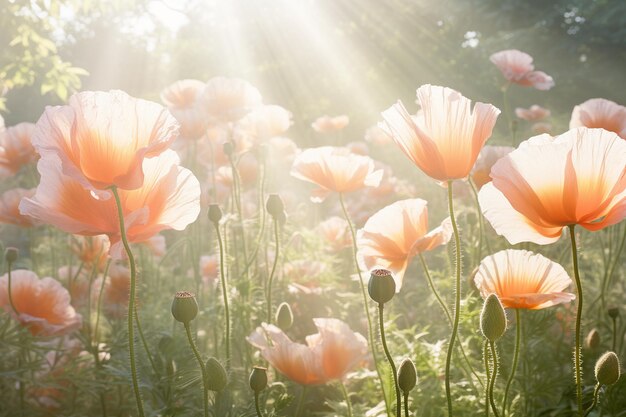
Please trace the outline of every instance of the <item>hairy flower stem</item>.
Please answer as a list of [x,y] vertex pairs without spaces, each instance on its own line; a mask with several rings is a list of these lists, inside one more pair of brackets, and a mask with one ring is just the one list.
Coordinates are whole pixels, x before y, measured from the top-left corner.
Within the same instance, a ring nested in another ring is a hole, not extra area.
[[302,388],[298,402],[295,417],[300,417],[302,413],[305,402],[307,387],[306,385],[303,385]]
[[599,392],[599,390],[601,386],[599,382],[595,385],[593,396],[593,400],[591,405],[590,406],[585,412],[584,416],[587,417],[591,412],[596,405],[598,400]]
[[133,321],[136,299],[136,266],[134,257],[127,238],[123,211],[118,191],[116,186],[111,186],[111,190],[116,202],[121,238],[123,245],[129,260],[130,270],[130,284],[127,323],[128,331],[128,339],[131,373],[132,385],[138,411],[138,416],[145,417],[144,408],[138,382],[134,340],[134,328]]
[[495,402],[493,393],[494,387],[498,372],[498,357],[495,342],[489,342],[491,353],[493,364],[493,372],[489,383],[488,396],[491,407],[495,417],[499,417]]
[[612,317],[612,350],[613,352],[617,352],[616,348],[617,346],[617,317]]
[[577,297],[578,301],[577,310],[575,330],[575,341],[574,364],[578,415],[582,417],[583,415],[582,390],[582,365],[581,338],[581,320],[583,305],[583,294],[579,271],[577,249],[575,234],[575,225],[568,225],[570,236],[573,266],[577,292]]
[[255,390],[254,395],[255,403],[255,407],[257,415],[257,417],[263,417],[263,415],[260,408],[259,396],[259,392],[256,392]]
[[219,251],[220,262],[219,266],[220,272],[220,278],[224,307],[225,319],[225,333],[224,337],[225,341],[226,357],[226,364],[229,369],[231,362],[230,337],[230,320],[229,301],[225,267],[224,244],[220,231],[219,222],[214,222],[213,224],[215,228]]
[[489,417],[489,411],[490,407],[489,400],[489,392],[490,370],[490,366],[489,353],[488,349],[489,347],[489,343],[487,339],[485,339],[483,345],[483,355],[485,370],[486,377],[487,379],[487,383],[484,388],[485,388],[485,417]]
[[447,188],[448,192],[448,203],[449,213],[454,234],[455,242],[455,285],[454,289],[455,295],[455,302],[453,326],[446,358],[445,371],[445,386],[448,411],[448,416],[451,417],[453,413],[450,380],[450,371],[453,352],[459,326],[461,295],[461,246],[459,232],[454,214],[453,197],[453,181],[449,179]]
[[208,417],[209,415],[208,388],[207,390],[207,376],[205,366],[195,343],[193,340],[190,327],[189,322],[185,322],[184,325],[188,341],[196,358],[201,370],[203,391],[204,417]]
[[342,379],[340,382],[340,386],[342,393],[347,405],[347,410],[348,414],[347,417],[353,417],[352,405],[350,400],[348,391],[347,390],[343,381]]
[[521,331],[521,320],[520,309],[515,309],[516,325],[516,336],[514,353],[513,360],[509,377],[508,376],[506,387],[504,393],[503,405],[502,416],[505,417],[507,410],[507,401],[509,390],[515,375],[518,364],[520,347]]
[[391,410],[385,390],[383,381],[379,366],[373,329],[371,316],[369,308],[369,303],[367,294],[360,267],[359,266],[357,256],[357,247],[355,230],[344,202],[343,194],[339,192],[339,199],[342,210],[349,227],[351,235],[353,250],[353,258],[356,270],[358,274],[360,287],[361,289],[365,313],[368,325],[368,340],[377,374],[380,382],[387,415],[391,415]]
[[398,383],[397,370],[392,357],[387,346],[384,328],[384,319],[383,315],[384,309],[384,305],[380,302],[378,306],[379,314],[379,327],[382,345],[386,356],[392,371],[392,374],[395,388],[396,402],[396,416],[401,417],[401,398],[400,391]]
[[279,225],[279,221],[275,218],[273,219],[274,227],[275,250],[275,254],[273,262],[272,267],[268,280],[266,298],[267,296],[267,323],[271,325],[273,316],[272,313],[273,312],[272,305],[272,285],[276,270],[280,253],[280,242]]
[[12,297],[12,263],[11,261],[7,261],[7,265],[8,285],[8,297],[11,308],[16,316],[16,319],[19,319],[19,313],[16,308]]
[[403,394],[404,400],[404,405],[405,413],[405,417],[410,417],[409,410],[409,394],[410,393],[406,392]]

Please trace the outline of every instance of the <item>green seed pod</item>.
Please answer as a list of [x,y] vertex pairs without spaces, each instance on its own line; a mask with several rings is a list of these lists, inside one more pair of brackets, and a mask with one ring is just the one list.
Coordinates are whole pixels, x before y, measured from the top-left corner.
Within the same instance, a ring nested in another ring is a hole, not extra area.
[[485,338],[492,342],[498,341],[506,331],[507,321],[505,311],[499,299],[496,294],[490,294],[485,301],[480,317],[480,323],[481,331]]
[[196,300],[194,294],[186,291],[180,291],[175,294],[171,308],[172,314],[176,320],[182,323],[187,324],[197,316],[198,310],[198,305]]
[[408,394],[417,384],[417,376],[416,369],[414,364],[409,358],[405,358],[402,362],[399,368],[398,373],[398,385],[400,389],[404,394]]
[[613,385],[620,379],[620,365],[618,356],[613,352],[610,351],[603,354],[597,361],[595,367],[595,375],[598,382],[603,385]]
[[601,341],[600,335],[597,329],[593,328],[588,334],[585,339],[585,345],[588,349],[593,350],[597,349],[600,345]]
[[207,379],[206,386],[208,390],[216,392],[221,391],[227,386],[228,382],[228,377],[225,369],[217,359],[211,356],[207,361],[205,366]]
[[268,381],[267,374],[267,369],[262,367],[255,366],[252,370],[249,379],[249,384],[251,389],[256,393],[263,391],[267,386]]
[[374,269],[371,273],[368,285],[368,291],[371,298],[376,302],[382,305],[391,300],[395,294],[396,290],[396,286],[394,278],[389,270],[381,269]]
[[613,306],[608,309],[608,315],[613,319],[617,318],[619,315],[619,309],[617,306]]
[[7,247],[5,251],[5,261],[8,263],[13,263],[18,260],[19,251],[17,248],[13,247]]
[[276,219],[280,217],[284,212],[284,205],[282,200],[278,194],[270,194],[267,199],[266,206],[267,212],[271,215]]
[[209,207],[208,213],[208,217],[211,222],[215,224],[218,224],[222,217],[222,212],[218,204],[211,204]]
[[292,326],[293,322],[293,314],[291,309],[288,303],[284,302],[279,305],[277,310],[275,320],[276,324],[281,330],[286,331]]

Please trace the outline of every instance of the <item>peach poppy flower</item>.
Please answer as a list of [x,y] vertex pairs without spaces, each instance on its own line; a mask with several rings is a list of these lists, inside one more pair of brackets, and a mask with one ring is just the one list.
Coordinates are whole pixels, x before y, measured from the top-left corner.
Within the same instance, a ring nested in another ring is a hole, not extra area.
[[15,174],[25,165],[36,161],[39,157],[32,144],[31,139],[34,131],[35,125],[31,123],[20,123],[7,129],[0,133],[0,178],[5,178]]
[[349,230],[347,221],[345,219],[335,216],[333,216],[320,223],[316,229],[322,236],[328,245],[327,249],[334,252],[352,246],[352,241]]
[[492,182],[483,186],[479,193],[480,209],[499,235],[503,235],[512,245],[521,242],[533,242],[539,244],[548,244],[558,240],[565,226],[577,224],[591,231],[599,230],[619,222],[626,216],[626,141],[621,140],[615,133],[600,129],[576,128],[554,138],[546,134],[533,137],[523,143],[515,150],[496,162],[491,171]]
[[320,203],[333,191],[341,193],[350,192],[368,186],[375,187],[379,185],[383,174],[382,170],[375,170],[374,162],[370,157],[354,154],[345,148],[326,146],[322,147],[306,149],[296,156],[290,174],[296,178],[316,184],[320,187],[312,192],[311,201]]
[[237,78],[215,77],[207,82],[200,98],[200,102],[203,109],[209,118],[214,123],[223,123],[236,122],[246,115],[254,109],[262,105],[262,98],[260,93],[256,88],[246,81]]
[[345,147],[349,149],[352,153],[359,155],[363,155],[365,156],[369,155],[369,150],[368,146],[365,142],[359,141],[353,141],[345,145]]
[[523,108],[519,108],[519,107],[515,109],[515,113],[518,118],[528,121],[538,121],[550,116],[551,113],[549,109],[544,108],[538,105],[533,105],[527,109]]
[[[124,266],[117,264],[112,264],[109,269],[107,280],[105,284],[103,295],[103,304],[102,302],[103,311],[108,318],[117,319],[127,316],[130,285],[130,270]],[[99,289],[102,284],[102,276],[94,282],[93,287]]]
[[205,132],[208,125],[208,119],[199,105],[198,99],[205,87],[205,83],[198,80],[190,79],[183,79],[175,82],[166,88],[161,93],[161,100],[180,124],[180,131],[181,137],[189,139],[199,139]]
[[96,265],[99,270],[103,270],[107,260],[110,244],[109,238],[105,235],[86,236],[77,235],[72,237],[70,244],[70,248],[78,258],[82,262],[88,265]]
[[284,332],[275,326],[264,323],[259,327],[247,338],[248,342],[260,350],[263,357],[280,372],[293,381],[303,385],[314,385],[323,384],[333,380],[342,379],[364,359],[367,354],[367,341],[361,334],[353,332],[347,324],[337,319],[327,318],[313,318],[319,332],[306,337],[307,345],[296,343],[290,340]]
[[[183,230],[189,224],[195,221],[200,211],[200,186],[197,180],[189,170],[178,166],[178,157],[174,151],[168,150],[157,157],[145,159],[143,163],[145,178],[142,188],[132,190],[119,190],[120,198],[125,219],[129,242],[143,242],[162,230],[168,229]],[[54,158],[42,158],[39,162],[38,168],[41,175],[41,181],[33,198],[23,199],[20,205],[20,212],[33,218],[39,223],[51,224],[69,233],[91,236],[90,235],[106,234],[111,242],[110,255],[115,258],[122,256],[122,249],[116,204],[113,198],[98,199],[78,181],[62,174],[59,160]]]
[[[72,266],[65,265],[58,268],[57,273],[58,280],[65,283],[70,295],[72,305],[76,310],[86,308],[89,298],[89,283],[92,271],[91,268],[80,267],[76,265]],[[99,288],[92,284],[91,293],[91,302],[97,301],[97,296],[99,292]]]
[[349,123],[349,117],[346,115],[342,115],[333,117],[325,115],[316,119],[311,125],[314,130],[319,133],[329,133],[341,130],[345,128]]
[[597,128],[601,128],[618,134],[622,139],[626,139],[626,107],[609,100],[601,98],[597,98],[588,100],[581,104],[574,107],[570,122],[570,128],[580,127]]
[[478,189],[479,189],[485,184],[491,181],[490,172],[492,167],[498,160],[514,150],[514,147],[504,146],[494,146],[486,145],[481,151],[473,168],[472,167],[471,176],[472,180]]
[[70,296],[68,291],[55,279],[48,277],[41,279],[32,271],[24,270],[13,270],[11,274],[11,298],[18,314],[16,315],[11,306],[8,294],[8,274],[3,275],[0,279],[0,305],[3,309],[24,326],[35,336],[58,336],[68,334],[79,328],[82,323],[82,318],[70,304]]
[[551,124],[550,123],[542,122],[537,122],[539,123],[534,123],[531,127],[532,132],[537,135],[545,133],[547,134],[551,134],[552,130],[553,129]]
[[128,190],[140,188],[145,180],[142,164],[145,158],[155,157],[165,151],[178,135],[179,125],[175,118],[161,105],[149,101],[133,98],[121,90],[106,92],[83,92],[72,95],[67,106],[47,107],[37,124],[33,136],[33,145],[45,160],[55,155],[61,162],[60,166],[64,175],[92,191],[101,198],[108,198],[111,194],[103,189],[113,186]]
[[362,229],[357,232],[358,259],[363,269],[368,270],[379,268],[387,269],[393,272],[396,282],[396,291],[400,290],[405,272],[412,258],[420,252],[428,251],[445,244],[450,240],[452,233],[450,218],[444,219],[440,226],[428,232],[428,218],[427,201],[420,199],[406,199],[394,203],[382,209],[369,218]]
[[219,259],[217,255],[204,255],[200,257],[199,265],[202,278],[205,284],[209,284],[217,279],[219,274]]
[[555,86],[553,78],[542,71],[535,71],[532,57],[526,53],[514,49],[500,51],[495,53],[490,56],[490,61],[496,65],[507,81],[518,84],[522,86],[531,86],[539,90],[548,90]]
[[449,88],[429,85],[423,85],[417,89],[417,97],[422,109],[415,118],[411,116],[400,101],[382,113],[384,121],[381,126],[393,139],[406,155],[423,171],[432,178],[442,181],[464,178],[468,176],[483,146],[491,134],[500,110],[491,104],[477,103],[471,109],[471,101],[456,91]]
[[492,293],[496,294],[505,308],[530,309],[541,309],[563,303],[568,303],[575,299],[575,295],[564,291],[571,286],[572,281],[562,266],[541,255],[524,250],[516,250],[511,249],[498,252],[483,259],[478,268],[474,281],[483,298],[487,298]]
[[281,106],[275,105],[263,105],[250,112],[241,120],[237,124],[237,128],[242,134],[249,135],[256,140],[263,141],[283,134],[289,129],[292,124],[292,113]]
[[30,189],[16,188],[7,191],[0,195],[0,223],[11,224],[21,227],[32,227],[33,225],[32,218],[22,215],[19,210],[19,205],[22,199],[25,198],[32,197],[35,193],[35,189]]

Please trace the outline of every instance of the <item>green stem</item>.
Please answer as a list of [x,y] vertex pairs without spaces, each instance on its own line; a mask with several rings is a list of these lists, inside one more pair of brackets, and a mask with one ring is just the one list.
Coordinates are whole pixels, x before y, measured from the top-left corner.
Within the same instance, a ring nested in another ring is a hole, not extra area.
[[510,86],[510,81],[502,88],[503,99],[503,103],[504,111],[507,122],[508,128],[510,132],[512,140],[512,145],[516,146],[515,145],[515,130],[513,127],[512,117],[510,111],[510,107],[508,97],[508,90]]
[[135,321],[140,339],[150,363],[152,368],[156,375],[160,374],[153,359],[151,354],[141,326],[140,321],[138,314],[138,311],[135,307]]
[[188,341],[196,358],[201,370],[203,390],[204,417],[208,417],[209,415],[208,397],[207,380],[205,365],[195,344],[193,340],[189,324],[187,321],[184,325]]
[[356,270],[358,274],[363,301],[365,313],[368,325],[368,337],[374,363],[381,387],[387,415],[391,416],[391,408],[386,394],[382,376],[380,370],[378,360],[378,355],[376,351],[376,347],[371,316],[369,309],[369,302],[364,282],[359,264],[358,265],[356,235],[355,230],[344,202],[343,193],[339,193],[339,200],[345,219],[348,224],[350,231],[352,240],[353,252],[353,258]]
[[490,372],[490,368],[489,353],[488,348],[489,344],[487,339],[484,339],[483,350],[484,363],[487,381],[487,385],[485,387],[485,417],[489,417],[489,390]]
[[521,332],[521,320],[520,309],[515,309],[516,325],[516,336],[514,354],[513,361],[509,377],[508,377],[506,386],[504,394],[502,416],[505,417],[507,410],[507,401],[509,390],[515,375],[518,364],[520,346]]
[[626,243],[626,227],[624,227],[624,232],[622,233],[622,237],[619,246],[615,255],[613,263],[611,264],[602,286],[601,298],[602,302],[602,308],[604,311],[605,307],[605,297],[606,291],[610,285],[616,266],[620,260],[620,257]]
[[404,392],[403,397],[404,395],[404,403],[405,413],[405,417],[409,417],[410,416],[409,411],[409,392]]
[[270,324],[272,323],[272,285],[276,270],[280,253],[280,245],[279,226],[279,221],[275,218],[273,219],[274,227],[275,249],[276,249],[271,271],[268,279],[267,292],[267,323]]
[[263,417],[263,415],[260,408],[259,397],[259,392],[255,391],[254,393],[255,403],[255,407],[257,415],[257,417]]
[[8,261],[7,263],[8,271],[7,273],[8,277],[8,296],[10,305],[12,309],[16,316],[16,320],[19,320],[19,313],[16,308],[12,297],[12,262]]
[[583,305],[583,292],[580,278],[578,262],[576,238],[575,237],[575,225],[568,225],[571,243],[572,258],[576,285],[578,302],[576,319],[575,334],[575,350],[574,357],[575,377],[577,400],[578,415],[583,417],[582,388],[582,369],[581,365],[582,361],[581,342],[581,320]]
[[353,417],[352,405],[350,400],[348,391],[347,390],[343,381],[342,379],[340,382],[340,386],[342,393],[347,405],[348,417]]
[[454,214],[453,197],[453,180],[448,180],[448,206],[455,239],[455,266],[456,270],[455,279],[455,305],[453,326],[446,358],[445,373],[445,386],[447,402],[448,412],[449,417],[453,415],[452,401],[450,383],[450,369],[452,360],[452,356],[459,326],[461,293],[461,246],[459,232]]
[[304,406],[307,388],[307,386],[303,384],[302,388],[298,402],[295,417],[300,417]]
[[591,412],[596,405],[598,401],[599,394],[599,390],[601,386],[599,382],[595,385],[593,396],[593,399],[592,403],[589,408],[585,411],[584,417],[587,417]]
[[495,342],[489,342],[491,354],[493,361],[493,372],[489,384],[489,399],[493,413],[494,413],[495,417],[499,417],[499,415],[495,403],[494,397],[493,395],[494,387],[498,372],[498,358],[496,349]]
[[94,329],[94,337],[96,348],[99,344],[99,325],[101,313],[101,309],[104,290],[110,265],[111,263],[111,259],[109,259],[106,264],[104,272],[102,278],[102,282],[99,290],[97,303],[96,310],[96,319]]
[[616,317],[612,317],[612,351],[614,352],[618,352],[616,351],[617,341],[617,326]]
[[118,191],[116,186],[111,186],[111,190],[115,200],[117,208],[121,239],[125,250],[129,260],[130,270],[130,284],[128,310],[127,322],[128,332],[128,339],[132,384],[139,416],[144,417],[145,413],[138,382],[134,340],[134,330],[133,321],[136,298],[136,266],[134,257],[127,238],[123,211]]
[[400,390],[398,385],[397,374],[397,370],[392,357],[387,346],[384,328],[384,320],[383,316],[384,306],[381,302],[378,306],[379,314],[379,327],[382,345],[383,349],[388,361],[391,368],[394,382],[396,398],[396,416],[401,417],[401,399]]
[[219,269],[220,267],[220,277],[224,307],[225,317],[225,343],[227,363],[227,367],[230,367],[231,363],[230,338],[230,318],[228,294],[227,284],[225,271],[224,246],[219,226],[219,222],[215,222],[214,225],[218,242],[220,262]]

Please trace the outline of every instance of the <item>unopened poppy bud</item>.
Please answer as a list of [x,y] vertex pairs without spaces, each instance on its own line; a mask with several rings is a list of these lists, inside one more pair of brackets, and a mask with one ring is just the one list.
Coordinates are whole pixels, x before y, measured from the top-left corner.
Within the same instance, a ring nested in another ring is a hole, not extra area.
[[276,219],[282,214],[284,213],[284,205],[281,198],[278,194],[270,194],[267,199],[266,206],[267,212],[271,215]]
[[267,386],[268,379],[267,378],[267,369],[262,367],[255,366],[252,370],[249,379],[249,384],[251,389],[256,393],[263,391]]
[[177,321],[186,324],[193,320],[197,316],[198,310],[198,305],[196,300],[194,294],[186,291],[180,291],[175,294],[171,308],[172,314]]
[[408,394],[417,384],[417,375],[415,365],[409,358],[405,358],[402,362],[399,368],[398,373],[398,385],[400,389],[404,394]]
[[223,151],[226,156],[231,156],[234,150],[234,147],[232,142],[224,142],[223,147]]
[[205,365],[206,375],[207,380],[206,383],[206,388],[211,391],[215,391],[216,392],[221,391],[227,386],[228,382],[228,377],[225,369],[217,359],[211,356],[207,361]]
[[5,260],[7,263],[11,263],[15,262],[18,258],[19,252],[17,248],[13,247],[7,247],[5,251]]
[[222,213],[221,209],[218,204],[211,204],[209,207],[208,213],[208,217],[211,222],[215,224],[218,224],[222,217]]
[[617,382],[620,377],[620,365],[618,356],[613,352],[610,351],[603,354],[597,361],[595,367],[595,375],[598,382],[603,385],[611,385]]
[[619,315],[619,308],[615,306],[614,307],[610,307],[608,310],[608,314],[612,319],[616,319]]
[[499,299],[496,294],[490,294],[485,301],[480,317],[480,325],[481,331],[485,338],[492,342],[498,341],[506,331],[507,321],[505,311]]
[[395,294],[396,290],[396,286],[394,278],[389,270],[381,269],[374,269],[371,273],[368,285],[368,291],[370,296],[373,300],[381,305],[391,300]]
[[286,331],[292,326],[293,322],[293,314],[291,309],[288,303],[284,302],[279,305],[277,311],[275,320],[276,324],[281,330]]
[[601,342],[600,335],[597,329],[593,328],[588,334],[585,340],[585,344],[587,348],[592,350],[598,348]]

